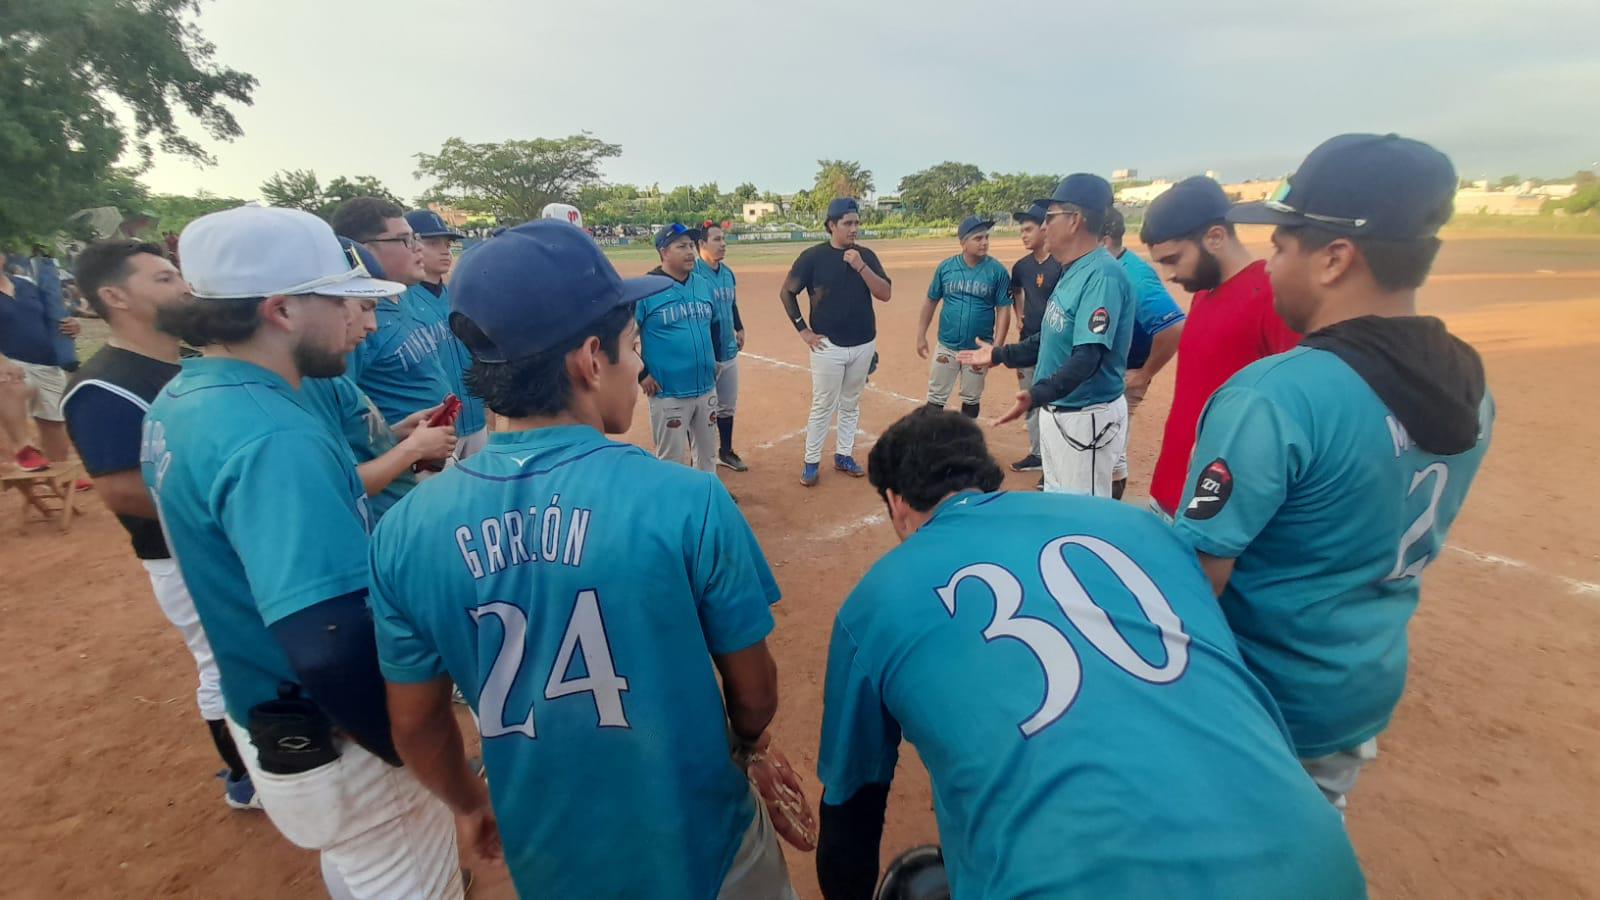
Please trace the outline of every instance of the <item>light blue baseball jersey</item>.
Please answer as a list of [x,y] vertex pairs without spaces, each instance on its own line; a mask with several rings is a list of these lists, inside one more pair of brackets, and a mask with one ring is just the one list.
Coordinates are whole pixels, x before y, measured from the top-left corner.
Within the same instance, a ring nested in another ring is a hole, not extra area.
[[[397,439],[375,404],[346,374],[333,378],[303,379],[299,393],[302,404],[318,415],[351,452],[353,465],[359,466],[383,455],[396,447]],[[378,494],[369,498],[369,506],[373,520],[377,521],[391,506],[418,484],[415,476],[408,468]]]
[[368,503],[346,447],[335,438],[324,421],[303,407],[290,383],[264,368],[230,358],[184,359],[181,372],[162,390],[144,419],[141,459],[142,476],[156,503],[163,527],[216,658],[228,713],[237,723],[246,724],[251,707],[277,697],[277,686],[297,678],[268,626],[312,605],[366,588]]
[[437,405],[454,389],[454,382],[448,377],[440,354],[443,338],[448,337],[426,307],[403,293],[398,301],[388,298],[379,300],[375,309],[377,328],[350,354],[347,372],[373,401],[391,425],[420,410]]
[[1063,409],[1078,409],[1114,401],[1123,394],[1126,362],[1131,341],[1136,307],[1133,288],[1121,265],[1104,249],[1099,247],[1067,266],[1049,299],[1041,328],[1040,347],[1035,373],[1035,382],[1046,380],[1065,364],[1077,344],[1101,344],[1110,349],[1097,370],[1070,393],[1049,405]]
[[1134,289],[1136,304],[1133,332],[1126,365],[1128,369],[1140,369],[1148,359],[1154,336],[1185,320],[1185,315],[1169,293],[1155,269],[1133,252],[1125,250],[1118,258]]
[[[709,283],[692,272],[684,282],[673,281],[672,287],[639,301],[634,310],[640,333],[641,353],[646,370],[660,386],[659,396],[670,398],[694,398],[706,395],[714,389],[717,352],[711,331],[716,312]],[[651,273],[665,276],[665,272],[658,267]]]
[[662,461],[583,425],[491,434],[486,449],[418,487],[382,520],[372,540],[372,599],[383,671],[391,682],[420,682],[448,673],[480,716],[484,761],[509,867],[522,897],[715,897],[755,810],[745,778],[730,760],[723,703],[712,658],[748,648],[769,635],[778,588],[749,526],[715,477]]
[[1384,730],[1403,691],[1407,664],[1407,623],[1418,603],[1420,571],[1440,552],[1486,450],[1494,416],[1492,398],[1485,393],[1479,412],[1479,438],[1475,448],[1451,457],[1422,451],[1363,379],[1331,351],[1300,347],[1246,366],[1214,395],[1203,413],[1176,527],[1201,553],[1237,560],[1220,602],[1249,665],[1277,699],[1301,757],[1310,758],[1352,748]]
[[713,301],[720,332],[720,340],[716,348],[716,362],[726,362],[737,357],[739,350],[736,337],[737,329],[734,315],[737,287],[735,275],[725,260],[715,269],[702,258],[696,258],[695,273],[704,280]]
[[826,804],[841,804],[865,785],[891,782],[902,734],[928,769],[941,842],[955,897],[1361,897],[1363,879],[1339,817],[1295,760],[1272,699],[1245,666],[1191,549],[1150,513],[1108,500],[1055,494],[968,492],[945,500],[926,524],[872,567],[838,612],[829,653],[819,766]]
[[984,257],[977,266],[968,266],[960,253],[942,261],[936,269],[928,290],[927,299],[931,302],[942,302],[939,318],[938,343],[946,348],[958,350],[975,349],[978,338],[993,342],[997,307],[1011,307],[1010,276],[1004,265],[991,257]]
[[466,388],[465,376],[472,363],[471,353],[449,327],[450,304],[448,287],[442,284],[436,286],[440,292],[436,295],[425,285],[420,283],[409,288],[401,303],[413,303],[419,317],[426,318],[439,340],[439,362],[450,391],[456,395],[462,404],[456,423],[457,434],[466,437],[484,429],[487,422],[483,402]]

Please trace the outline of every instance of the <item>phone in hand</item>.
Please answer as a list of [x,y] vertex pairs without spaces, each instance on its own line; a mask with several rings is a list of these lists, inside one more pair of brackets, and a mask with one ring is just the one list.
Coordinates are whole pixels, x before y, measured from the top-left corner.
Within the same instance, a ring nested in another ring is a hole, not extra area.
[[[438,410],[423,423],[424,427],[437,427],[453,424],[457,419],[462,408],[462,403],[456,395],[451,393],[445,399]],[[432,472],[442,471],[443,467],[441,461],[418,461],[411,467],[414,473],[427,471]]]

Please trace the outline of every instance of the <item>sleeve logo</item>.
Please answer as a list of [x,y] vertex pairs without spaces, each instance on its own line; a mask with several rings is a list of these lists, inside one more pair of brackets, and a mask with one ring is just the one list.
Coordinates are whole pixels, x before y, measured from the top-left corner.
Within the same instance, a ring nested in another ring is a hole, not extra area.
[[1098,334],[1103,334],[1108,330],[1109,324],[1109,315],[1108,310],[1104,307],[1098,307],[1091,315],[1089,323],[1089,329],[1091,333]]
[[1201,520],[1209,519],[1220,513],[1230,497],[1232,488],[1232,475],[1224,459],[1217,458],[1207,465],[1198,476],[1192,498],[1182,514],[1187,518]]

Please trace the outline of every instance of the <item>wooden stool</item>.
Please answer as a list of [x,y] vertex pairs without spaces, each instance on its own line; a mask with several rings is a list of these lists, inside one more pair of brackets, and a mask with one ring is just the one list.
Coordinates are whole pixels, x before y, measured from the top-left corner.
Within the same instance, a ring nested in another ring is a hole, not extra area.
[[[36,472],[13,471],[0,476],[0,496],[7,489],[14,489],[22,496],[21,511],[18,523],[18,533],[25,533],[30,522],[57,520],[61,532],[69,531],[75,515],[81,514],[76,505],[75,482],[85,475],[81,462],[71,461],[63,463],[52,463],[49,468]],[[29,510],[37,510],[42,518],[32,518]]]

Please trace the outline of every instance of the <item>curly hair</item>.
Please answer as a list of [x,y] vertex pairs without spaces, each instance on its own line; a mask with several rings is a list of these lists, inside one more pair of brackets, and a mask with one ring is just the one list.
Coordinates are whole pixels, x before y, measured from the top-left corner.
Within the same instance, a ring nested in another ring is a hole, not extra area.
[[988,452],[981,427],[970,418],[957,413],[924,406],[903,417],[886,430],[870,452],[868,462],[869,480],[883,498],[892,490],[916,510],[926,512],[952,493],[972,489],[988,492],[997,491],[1003,480],[1003,473],[999,465]]

